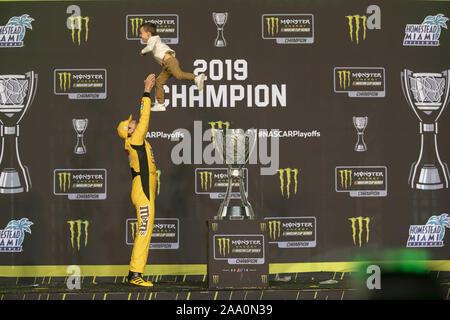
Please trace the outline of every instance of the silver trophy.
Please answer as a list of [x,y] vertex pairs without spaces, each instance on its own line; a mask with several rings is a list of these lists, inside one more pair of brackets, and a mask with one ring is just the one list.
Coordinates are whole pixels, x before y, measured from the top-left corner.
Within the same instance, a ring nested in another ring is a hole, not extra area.
[[214,45],[217,47],[225,47],[227,44],[223,34],[223,30],[224,26],[225,25],[227,20],[228,14],[227,12],[223,13],[217,13],[213,12],[212,14],[214,23],[216,24],[217,28],[217,37],[216,37]]
[[31,181],[28,168],[22,164],[19,153],[19,147],[18,142],[20,130],[19,123],[34,100],[37,86],[37,75],[33,70],[25,74],[15,75],[0,75],[0,134],[1,138],[0,171],[0,194],[11,194],[27,192],[31,189]]
[[75,132],[76,130],[77,138],[77,143],[75,147],[74,152],[76,154],[86,154],[87,150],[85,145],[84,142],[84,132],[86,131],[88,123],[88,119],[73,119],[73,125]]
[[406,68],[401,74],[401,80],[403,93],[408,103],[420,121],[421,146],[418,160],[412,164],[409,179],[410,188],[425,190],[434,190],[448,188],[449,184],[449,171],[446,163],[440,160],[437,143],[438,126],[437,122],[444,109],[447,105],[449,101],[450,85],[450,70],[446,70],[440,73],[414,73]]
[[355,117],[354,115],[353,119],[353,123],[355,128],[356,128],[358,136],[358,139],[356,144],[354,150],[358,152],[363,152],[367,151],[367,147],[364,141],[364,131],[366,128],[368,124],[368,117]]
[[[241,129],[229,129],[225,130],[219,129],[212,129],[214,145],[218,153],[228,167],[228,183],[226,193],[223,201],[220,206],[216,219],[222,220],[227,219],[241,220],[242,219],[254,219],[255,217],[251,204],[248,201],[246,196],[243,182],[244,176],[244,171],[243,166],[248,162],[249,158],[255,147],[257,139],[257,133],[256,129],[250,129],[245,132]],[[230,206],[229,202],[232,194],[233,180],[238,180],[240,194],[241,206]]]

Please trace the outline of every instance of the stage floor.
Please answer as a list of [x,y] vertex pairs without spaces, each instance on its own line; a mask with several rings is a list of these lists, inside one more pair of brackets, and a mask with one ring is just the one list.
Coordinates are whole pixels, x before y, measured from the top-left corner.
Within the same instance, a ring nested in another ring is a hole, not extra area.
[[[271,275],[268,287],[263,289],[252,288],[244,289],[209,289],[206,276],[149,276],[143,277],[155,283],[153,288],[142,288],[130,285],[126,281],[125,277],[82,277],[80,289],[68,290],[66,283],[67,278],[44,277],[38,278],[0,278],[0,300],[7,300],[223,300],[334,300],[354,300],[367,299],[367,293],[360,288],[350,274],[332,273],[320,272],[322,273]],[[450,300],[450,272],[442,272],[432,275],[439,287],[439,299]]]

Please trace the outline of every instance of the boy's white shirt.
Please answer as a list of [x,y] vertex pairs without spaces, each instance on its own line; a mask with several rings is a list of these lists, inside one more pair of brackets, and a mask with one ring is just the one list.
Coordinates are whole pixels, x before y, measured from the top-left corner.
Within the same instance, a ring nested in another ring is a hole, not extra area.
[[174,56],[175,55],[175,51],[173,50],[167,45],[161,41],[160,37],[156,35],[157,36],[151,36],[147,43],[147,46],[143,49],[141,51],[142,54],[145,54],[151,51],[153,54],[156,61],[161,65],[162,65],[162,61],[166,52],[173,52]]

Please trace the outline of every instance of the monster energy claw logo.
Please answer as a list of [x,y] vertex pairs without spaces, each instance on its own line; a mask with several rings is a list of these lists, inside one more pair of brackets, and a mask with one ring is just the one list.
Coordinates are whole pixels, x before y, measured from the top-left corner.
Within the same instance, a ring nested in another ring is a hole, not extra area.
[[230,239],[228,238],[217,238],[219,247],[219,254],[223,256],[225,256],[227,253],[229,256],[230,252]]
[[[212,171],[200,171],[199,174],[200,174],[201,182],[201,186],[202,190],[206,190],[205,191],[212,188]],[[208,183],[209,181],[209,185]]]
[[275,240],[281,236],[281,221],[269,221],[269,235],[271,240]]
[[298,193],[297,192],[298,186],[298,175],[299,169],[295,169],[288,168],[284,169],[279,169],[278,171],[279,173],[281,193],[283,197],[284,195],[284,184],[285,180],[284,176],[284,172],[286,172],[286,192],[287,198],[290,198],[290,193],[291,177],[291,173],[293,173],[294,181],[295,182],[294,187],[294,194]]
[[[370,218],[366,217],[365,218],[361,217],[357,217],[347,219],[351,221],[352,229],[353,242],[356,247],[356,238],[357,228],[358,230],[358,241],[359,247],[361,247],[363,242],[362,237],[363,231],[365,225],[366,233],[366,239],[365,243],[368,243],[369,239],[369,234],[370,230],[369,228]],[[358,224],[355,223],[358,222]],[[362,223],[365,222],[365,224]]]
[[89,17],[84,17],[79,16],[75,17],[67,17],[70,21],[71,27],[72,42],[75,43],[75,29],[78,29],[77,39],[78,41],[78,45],[82,44],[81,43],[81,34],[83,29],[83,25],[82,23],[84,20],[85,34],[85,42],[87,42],[88,38],[88,34],[89,30],[88,25],[89,21]]
[[136,37],[139,36],[139,28],[143,23],[143,18],[130,18],[131,25],[132,35]]
[[341,187],[345,189],[347,189],[351,187],[352,183],[352,170],[348,170],[344,169],[346,170],[339,170],[340,175]]
[[346,17],[348,21],[349,33],[352,43],[355,39],[356,44],[358,44],[361,36],[360,32],[362,29],[362,40],[366,40],[366,28],[371,30],[376,29],[381,29],[381,10],[379,6],[375,5],[370,5],[367,9],[366,13],[371,15],[369,16],[356,14],[354,15],[347,15]]
[[209,122],[207,123],[211,126],[212,134],[212,140],[214,143],[214,131],[213,131],[216,127],[217,124],[217,129],[221,129],[228,130],[230,126],[230,122],[226,121],[212,121],[214,122]]
[[273,17],[266,17],[265,19],[267,23],[267,28],[269,35],[273,36],[279,32],[279,27],[278,22],[279,24],[279,18]]
[[72,74],[68,72],[58,72],[60,87],[61,90],[66,91],[66,90],[71,88],[71,78]]
[[71,186],[71,173],[69,172],[59,172],[58,174],[57,172],[59,179],[59,188],[64,192],[70,190]]
[[343,71],[338,71],[339,80],[340,88],[345,89],[350,86],[351,71],[347,70],[341,70]]
[[[85,235],[84,246],[85,248],[87,246],[88,238],[88,228],[89,222],[87,221],[79,220],[75,220],[73,221],[68,221],[66,222],[70,225],[71,241],[72,248],[74,248],[74,241],[75,235],[76,233],[77,241],[77,247],[78,251],[80,250],[81,246],[80,242],[81,240],[81,236],[83,232],[82,225],[84,225],[84,231]],[[77,226],[77,230],[75,232],[74,226],[76,225]]]

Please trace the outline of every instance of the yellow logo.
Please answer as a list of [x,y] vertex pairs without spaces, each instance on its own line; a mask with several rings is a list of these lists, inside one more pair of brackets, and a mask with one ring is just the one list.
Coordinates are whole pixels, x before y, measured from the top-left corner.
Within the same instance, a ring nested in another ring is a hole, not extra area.
[[156,170],[157,176],[157,194],[159,197],[160,191],[160,184],[161,170]]
[[212,276],[213,280],[213,283],[216,284],[219,282],[219,275],[214,275]]
[[218,223],[212,223],[212,230],[213,232],[217,232],[218,228]]
[[268,281],[268,276],[266,275],[261,275],[261,279],[263,283],[267,283]]
[[284,169],[278,169],[280,181],[280,187],[282,196],[284,196],[284,187],[285,189],[284,182],[285,182],[284,175],[285,171],[286,173],[286,190],[287,198],[290,198],[290,193],[291,177],[291,173],[293,173],[294,181],[295,182],[294,189],[294,194],[298,193],[297,192],[298,184],[298,175],[299,169],[294,169],[288,168]]
[[228,130],[230,126],[230,122],[226,121],[212,121],[214,122],[209,122],[207,123],[211,126],[212,134],[212,140],[214,143],[214,133],[213,129],[215,129],[217,124],[217,129],[223,129]]
[[260,229],[262,232],[266,231],[267,226],[265,222],[261,222],[263,223],[260,223]]
[[[212,188],[212,171],[200,171],[199,174],[200,174],[201,182],[201,189],[205,191]],[[208,187],[208,183],[209,181],[209,185]]]
[[269,236],[271,240],[275,240],[281,236],[281,221],[269,221]]
[[60,89],[64,91],[71,88],[71,73],[67,72],[59,72],[58,75],[59,77]]
[[[359,33],[361,28],[360,25],[362,25],[363,29],[363,40],[365,40],[366,36],[366,28],[367,16],[354,15],[350,15],[345,17],[348,19],[350,38],[353,43],[353,30],[355,33],[356,42],[358,45],[359,41]],[[353,20],[355,23],[355,28],[354,30],[353,24]]]
[[[370,218],[366,217],[365,218],[361,217],[357,217],[355,218],[351,218],[347,219],[350,220],[352,225],[352,232],[354,245],[356,246],[356,237],[357,229],[359,230],[358,233],[359,247],[361,247],[363,242],[362,240],[362,236],[365,225],[366,233],[366,243],[368,243],[369,239],[369,234],[370,230],[369,228]],[[363,222],[365,222],[364,226]],[[358,224],[355,223],[358,222]]]
[[85,30],[86,28],[85,35],[85,39],[86,43],[88,39],[88,34],[89,28],[88,30],[89,17],[83,17],[80,16],[76,17],[69,17],[71,23],[72,39],[73,43],[75,43],[75,37],[76,21],[78,24],[78,45],[82,44],[81,43],[81,34],[83,27],[82,21],[84,20],[85,24]]
[[[88,246],[87,245],[88,239],[88,228],[89,222],[87,221],[79,220],[76,220],[72,221],[68,221],[66,222],[70,225],[71,241],[72,248],[74,248],[74,241],[75,235],[76,233],[77,241],[77,248],[79,252],[81,246],[80,243],[82,233],[82,225],[84,225],[84,230],[85,236],[84,247]],[[75,232],[74,227],[76,223],[77,227],[77,229]]]
[[66,187],[68,192],[69,189],[70,191],[71,185],[71,173],[69,172],[60,172],[58,173],[59,181],[59,188],[64,192],[66,192]]
[[132,239],[134,240],[136,238],[137,234],[137,229],[138,223],[137,221],[135,222],[131,222],[129,223],[131,227],[131,231]]
[[143,18],[130,18],[131,25],[132,35],[136,37],[139,36],[139,28],[143,23]]
[[228,238],[217,238],[219,247],[219,254],[223,256],[227,255],[226,254],[226,252],[229,256],[230,252],[230,239]]
[[345,89],[348,87],[350,87],[350,78],[351,72],[346,70],[341,70],[343,71],[338,71],[339,80],[340,88]]
[[339,170],[340,175],[341,187],[345,189],[347,189],[352,186],[352,170]]
[[267,23],[267,30],[269,34],[269,35],[274,36],[272,35],[278,34],[279,30],[278,31],[279,27],[278,22],[279,24],[279,18],[273,17],[269,18],[265,18]]

